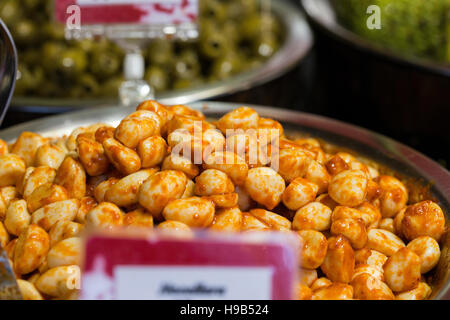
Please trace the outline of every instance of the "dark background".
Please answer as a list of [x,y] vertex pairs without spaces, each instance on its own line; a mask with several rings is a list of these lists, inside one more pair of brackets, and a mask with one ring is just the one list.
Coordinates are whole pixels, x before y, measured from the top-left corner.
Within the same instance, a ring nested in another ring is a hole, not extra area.
[[[323,115],[362,126],[400,141],[420,151],[448,168],[450,164],[450,132],[448,128],[450,117],[450,78],[427,74],[409,67],[399,66],[374,55],[359,51],[337,40],[323,32],[315,30],[315,44],[312,50],[298,66],[282,77],[265,85],[240,93],[215,99],[219,101],[227,101],[268,105],[283,108],[293,109]],[[2,128],[47,115],[49,114],[27,113],[10,110],[5,119]],[[299,0],[289,0],[299,6]]]

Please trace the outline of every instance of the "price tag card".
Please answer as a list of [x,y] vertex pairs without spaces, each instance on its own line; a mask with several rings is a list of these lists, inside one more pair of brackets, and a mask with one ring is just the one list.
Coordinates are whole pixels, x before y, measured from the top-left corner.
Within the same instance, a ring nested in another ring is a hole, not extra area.
[[117,236],[93,235],[86,239],[84,270],[82,274],[82,284],[81,299],[181,300],[191,299],[244,300],[292,299],[298,269],[297,250],[290,237],[265,232],[265,235],[237,236],[230,237],[203,235],[185,239],[153,236],[144,238],[133,238]]
[[[198,16],[198,0],[55,0],[55,18],[61,23],[66,24],[69,20],[74,21],[78,18],[82,26],[90,25],[121,24],[167,25],[177,25],[187,23],[195,23]],[[78,13],[79,17],[75,17]]]

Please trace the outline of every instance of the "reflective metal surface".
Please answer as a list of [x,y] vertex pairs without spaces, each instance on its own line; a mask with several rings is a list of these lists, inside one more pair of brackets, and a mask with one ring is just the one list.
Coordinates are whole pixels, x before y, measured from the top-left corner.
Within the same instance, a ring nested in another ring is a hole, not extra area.
[[[312,46],[313,38],[311,31],[302,12],[295,6],[284,0],[271,1],[273,12],[278,16],[286,28],[285,40],[280,49],[266,62],[262,66],[252,70],[238,74],[226,80],[198,86],[191,89],[170,91],[161,93],[156,95],[156,99],[162,103],[171,104],[184,104],[196,101],[209,99],[246,90],[270,81],[284,74],[294,67],[308,52]],[[46,112],[51,113],[67,111],[71,109],[76,109],[98,107],[106,107],[117,103],[117,99],[72,99],[50,98],[33,98],[15,97],[13,100],[13,108],[17,110],[23,110],[29,112]]]
[[17,71],[17,54],[14,42],[10,33],[3,21],[0,18],[0,125],[1,125],[9,106],[14,91]]
[[[393,170],[402,176],[413,178],[416,182],[432,183],[431,192],[448,217],[450,211],[450,173],[441,166],[420,153],[406,146],[391,139],[365,129],[327,118],[310,114],[280,109],[256,106],[251,106],[263,117],[269,117],[280,121],[284,126],[287,134],[302,133],[316,137],[336,146],[352,150],[364,157],[374,161]],[[122,118],[134,111],[134,108],[113,107],[109,109],[92,109],[50,117],[15,126],[0,132],[0,138],[10,142],[14,141],[22,131],[32,131],[40,133],[46,136],[58,136],[70,133],[75,127],[101,122],[117,125]],[[441,259],[437,268],[433,271],[432,278],[433,292],[431,298],[436,299],[450,299],[449,265],[450,259],[450,238],[447,233],[442,241]],[[217,118],[240,105],[230,103],[210,102],[191,103],[190,106],[200,110],[211,118]]]
[[338,38],[359,49],[364,50],[383,57],[397,63],[418,68],[437,74],[450,77],[450,67],[423,58],[405,57],[401,55],[368,40],[360,36],[345,28],[338,23],[336,15],[332,6],[329,0],[300,0],[301,3],[311,22],[336,38]]

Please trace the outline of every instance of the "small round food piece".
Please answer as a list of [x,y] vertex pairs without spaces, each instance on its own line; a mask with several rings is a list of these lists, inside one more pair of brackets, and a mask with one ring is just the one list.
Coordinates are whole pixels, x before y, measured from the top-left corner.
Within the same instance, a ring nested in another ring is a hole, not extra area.
[[237,207],[229,208],[223,209],[216,211],[215,218],[210,228],[212,230],[216,231],[235,232],[239,232],[241,228],[243,216],[241,210]]
[[181,198],[185,191],[188,180],[186,176],[183,172],[171,170],[166,170],[154,174],[143,183],[140,188],[138,198],[139,204],[142,206],[158,220],[162,220],[161,214],[165,206],[171,201]]
[[69,266],[61,266],[49,269],[38,278],[36,282],[36,288],[42,293],[54,297],[64,297],[68,295],[80,287],[80,278],[81,274],[79,266],[73,265]]
[[263,205],[268,209],[271,210],[279,204],[285,188],[285,183],[282,177],[277,172],[270,168],[266,167],[252,168],[248,171],[248,175],[245,181],[245,186],[246,190],[253,200]]
[[324,261],[321,266],[321,269],[324,273],[331,281],[336,282],[349,283],[352,279],[353,274],[355,265],[355,259],[354,252],[351,246],[349,241],[342,235],[338,235],[337,237],[332,237],[328,239],[328,248],[326,256]]
[[291,210],[297,210],[307,204],[314,201],[318,190],[318,186],[310,181],[299,177],[293,180],[285,190],[283,194],[282,199],[284,205]]
[[231,111],[223,116],[217,123],[217,127],[225,134],[227,129],[246,129],[257,128],[258,126],[259,117],[258,113],[254,110],[248,107],[241,107]]
[[310,160],[304,178],[312,182],[318,186],[319,187],[318,192],[318,194],[321,194],[327,192],[331,178],[327,171],[325,167],[317,161],[313,160]]
[[366,174],[359,170],[345,170],[333,177],[330,183],[328,191],[329,195],[337,202],[342,205],[351,207],[356,206],[360,204],[364,201],[366,195],[367,189],[368,180]]
[[27,206],[30,213],[32,213],[42,207],[52,203],[69,199],[69,194],[67,190],[62,186],[50,183],[47,183],[40,186],[34,190],[32,194],[28,197],[27,202]]
[[18,200],[14,201],[9,205],[7,210],[6,215],[4,222],[6,229],[11,235],[19,236],[22,231],[28,227],[30,223],[31,217],[28,210],[26,201],[22,199],[23,200]]
[[211,154],[206,160],[203,166],[205,170],[206,169],[216,169],[225,172],[232,180],[235,185],[240,186],[244,184],[246,180],[248,173],[249,169],[247,164],[244,159],[232,152],[226,151],[216,151]]
[[20,279],[17,279],[17,283],[18,285],[24,300],[43,300],[43,297],[32,283],[28,281]]
[[352,300],[353,296],[353,286],[343,283],[334,283],[329,286],[314,291],[312,298],[312,300]]
[[233,183],[226,173],[219,170],[213,169],[204,170],[200,175],[196,177],[195,182],[196,180],[194,191],[196,195],[203,196],[215,195],[222,194],[226,194],[234,192],[235,188]]
[[402,209],[406,206],[408,199],[408,191],[402,182],[395,178],[396,177],[381,175],[383,176],[378,177],[377,181],[381,189],[381,213],[384,218],[389,218],[393,217]]
[[401,292],[413,289],[417,287],[421,278],[421,262],[419,257],[411,250],[407,248],[402,248],[389,258],[383,266],[385,279],[390,288],[395,292]]
[[61,164],[57,171],[54,183],[63,187],[67,190],[70,198],[80,199],[85,196],[86,192],[86,174],[82,164],[78,161],[71,157],[66,157],[64,161]]
[[177,170],[182,172],[186,174],[189,179],[193,179],[195,177],[199,174],[199,169],[197,165],[196,165],[188,158],[171,153],[163,161],[161,169],[164,170]]
[[304,177],[312,159],[302,150],[298,149],[279,149],[278,164],[278,172],[286,181],[288,183],[299,177]]
[[426,300],[430,295],[432,291],[428,284],[424,282],[420,282],[417,287],[411,290],[400,293],[396,295],[396,300]]
[[191,227],[196,228],[203,228],[209,226],[213,222],[215,211],[214,205],[211,201],[197,197],[193,197],[189,198],[181,199],[170,201],[164,209],[162,214],[166,220],[170,220],[179,221],[184,223]]
[[329,279],[325,277],[321,277],[321,278],[316,279],[311,286],[311,289],[314,291],[316,291],[320,289],[325,288],[331,285],[332,283]]
[[286,218],[280,215],[270,211],[262,209],[253,209],[249,211],[249,214],[253,216],[267,225],[271,228],[277,230],[290,230],[291,228],[291,222]]
[[38,134],[30,132],[22,132],[16,141],[13,145],[11,149],[11,153],[16,155],[22,158],[25,162],[28,167],[33,165],[37,149],[46,142],[45,138],[44,138]]
[[403,236],[409,241],[421,236],[429,236],[433,238],[438,242],[445,231],[445,217],[443,212],[439,205],[431,201],[422,201],[408,207],[404,213],[404,216],[401,223],[401,231]]
[[385,218],[381,220],[378,227],[381,229],[383,229],[395,234],[394,220],[391,218]]
[[126,206],[138,203],[138,194],[140,186],[150,177],[158,171],[158,169],[153,168],[151,169],[145,169],[126,176],[110,187],[105,193],[104,197],[104,201],[111,202],[119,206]]
[[123,212],[115,204],[107,202],[102,202],[97,206],[90,211],[86,216],[86,224],[96,227],[110,228],[116,226],[122,225],[123,221]]
[[350,284],[353,288],[354,292],[354,298],[360,300],[394,300],[395,297],[390,288],[384,282],[377,278],[367,273],[361,273],[352,280]]
[[14,270],[19,274],[28,274],[36,269],[44,262],[49,250],[49,242],[50,242],[48,234],[43,229],[36,225],[31,225],[22,231],[15,246],[14,255]]
[[38,187],[43,184],[48,183],[52,183],[54,180],[56,174],[56,170],[47,166],[40,166],[42,167],[37,167],[29,174],[24,182],[23,187],[23,199],[27,199],[30,194]]
[[339,219],[332,222],[331,229],[331,234],[336,235],[340,234],[345,236],[349,240],[351,244],[354,249],[359,249],[363,248],[366,244],[368,238],[366,229],[363,220],[347,219]]
[[319,202],[312,202],[299,209],[296,213],[294,217],[292,225],[293,229],[298,230],[304,230],[311,229],[319,231],[324,231],[330,229],[331,223],[331,217],[332,213],[331,209]]
[[301,248],[301,264],[302,268],[315,269],[319,267],[323,262],[325,258],[327,251],[328,244],[325,236],[320,232],[313,230],[302,230],[297,232],[303,240],[303,248]]
[[123,218],[123,225],[126,226],[140,227],[151,228],[153,227],[153,216],[141,208],[140,208],[133,211],[126,213]]
[[330,175],[334,176],[338,174],[343,171],[350,169],[349,165],[340,157],[337,154],[327,161],[326,165],[327,170],[330,174]]
[[20,157],[14,154],[7,154],[0,157],[0,187],[11,186],[16,185],[25,173],[26,167],[25,161]]
[[301,284],[296,285],[295,298],[297,300],[311,300],[313,292],[312,291],[308,286]]
[[77,145],[78,153],[80,161],[87,173],[91,176],[97,176],[106,173],[108,169],[110,163],[106,155],[102,144],[96,141],[78,135],[77,141]]
[[352,280],[362,274],[368,274],[377,279],[381,281],[384,281],[383,269],[378,268],[378,267],[365,264],[357,264],[355,268],[352,278]]
[[194,234],[190,227],[184,223],[177,221],[167,220],[157,225],[157,229],[165,233],[169,233],[170,235],[174,237],[185,238],[190,238],[194,236]]
[[411,250],[418,255],[421,261],[421,272],[422,274],[426,273],[435,267],[439,261],[440,257],[440,248],[438,243],[435,239],[428,236],[422,236],[415,239],[408,243],[407,248]]
[[152,111],[144,110],[139,110],[124,118],[116,129],[115,132],[115,138],[127,147],[132,149],[137,147],[140,141],[154,135],[159,135],[161,130],[162,121],[158,114]]
[[46,143],[38,148],[36,152],[35,159],[34,161],[36,166],[48,166],[54,169],[58,169],[60,165],[64,159],[66,154],[66,150],[56,144]]
[[298,277],[299,283],[305,285],[309,287],[316,281],[318,277],[317,272],[315,269],[309,269],[299,268],[298,275]]
[[355,259],[356,265],[363,264],[372,266],[378,268],[379,270],[383,270],[383,266],[386,261],[387,261],[388,257],[385,255],[375,250],[373,250],[366,248],[364,248],[359,250],[355,251]]
[[47,231],[58,221],[70,221],[74,220],[76,216],[79,209],[80,204],[79,200],[75,199],[70,199],[51,203],[35,211],[31,216],[31,223],[38,225]]
[[156,166],[161,164],[167,154],[167,149],[168,147],[166,141],[162,137],[158,136],[152,136],[139,142],[137,149],[138,154],[141,159],[143,168],[148,168]]
[[60,241],[53,246],[48,253],[47,258],[47,263],[49,268],[57,267],[60,266],[79,265],[80,262],[82,245],[80,237],[72,237]]
[[368,233],[368,237],[367,248],[375,250],[380,252],[389,257],[396,253],[397,251],[405,246],[404,242],[398,237],[394,234],[386,230],[380,229],[371,229]]
[[132,149],[128,148],[120,143],[120,142],[112,138],[109,138],[103,141],[103,146],[106,154],[110,161],[114,166],[118,170],[123,174],[128,175],[137,171],[141,168],[141,160],[136,152]]

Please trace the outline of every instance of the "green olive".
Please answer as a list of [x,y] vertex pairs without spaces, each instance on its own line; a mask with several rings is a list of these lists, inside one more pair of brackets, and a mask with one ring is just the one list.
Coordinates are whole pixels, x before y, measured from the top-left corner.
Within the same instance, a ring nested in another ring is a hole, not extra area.
[[19,1],[15,0],[2,0],[0,3],[0,17],[7,25],[11,27],[21,19],[22,15],[22,11],[20,7]]
[[278,50],[280,45],[278,39],[274,36],[269,35],[261,37],[260,37],[256,39],[253,43],[253,47],[255,52],[257,55],[262,57],[267,58],[271,56]]
[[121,62],[118,57],[118,56],[110,52],[106,51],[101,51],[97,50],[92,53],[90,67],[90,71],[97,77],[102,79],[110,77],[118,73],[121,66]]
[[155,91],[160,92],[164,91],[168,89],[169,80],[168,76],[168,72],[164,69],[160,67],[156,66],[151,66],[146,70],[145,79]]
[[256,14],[256,13],[247,17],[241,21],[240,25],[240,29],[242,34],[244,38],[251,41],[256,38],[267,35],[269,33],[278,34],[280,31],[280,25],[277,19],[271,14]]
[[200,68],[199,58],[197,54],[194,50],[185,50],[175,59],[174,68],[174,74],[176,78],[185,79],[192,79],[198,76],[200,72]]
[[97,96],[101,92],[99,83],[98,82],[95,77],[89,74],[86,73],[77,78],[77,86],[80,90],[79,91],[80,96],[83,97],[88,97]]
[[105,82],[101,83],[101,93],[100,91],[101,96],[106,97],[117,97],[120,86],[124,80],[122,76],[114,76],[116,77],[111,77],[106,80]]
[[63,51],[59,57],[56,62],[58,71],[68,76],[72,76],[80,74],[86,69],[87,65],[87,58],[85,52],[79,49],[75,48],[70,48]]
[[26,45],[31,45],[39,41],[39,28],[31,20],[23,19],[15,23],[11,31],[13,35],[15,42],[19,45],[28,46]]
[[47,71],[54,71],[58,68],[56,63],[61,56],[64,50],[65,50],[65,46],[63,43],[57,42],[45,42],[41,49],[42,64]]
[[200,1],[200,10],[202,18],[212,19],[219,23],[221,23],[227,20],[228,15],[227,14],[227,8],[224,4],[219,1],[215,0],[210,0],[206,1]]
[[237,55],[230,52],[224,56],[215,60],[212,66],[211,75],[215,80],[220,80],[228,78],[234,74],[239,72],[241,68],[241,61]]
[[214,30],[203,30],[201,34],[200,43],[199,42],[200,51],[204,56],[211,59],[215,59],[225,54],[230,47],[230,43],[226,37],[223,33],[217,32]]
[[44,24],[43,28],[43,32],[46,36],[48,39],[56,41],[64,41],[65,37],[65,29],[64,25],[51,22],[49,22]]
[[153,40],[148,49],[148,61],[150,64],[164,66],[169,66],[173,64],[174,58],[174,46],[172,42],[167,40],[157,39]]

